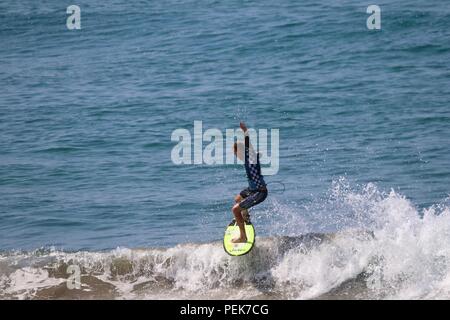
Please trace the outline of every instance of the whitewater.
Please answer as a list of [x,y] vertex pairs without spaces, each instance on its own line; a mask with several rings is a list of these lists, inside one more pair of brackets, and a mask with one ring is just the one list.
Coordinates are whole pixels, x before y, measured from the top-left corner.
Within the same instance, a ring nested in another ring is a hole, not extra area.
[[[241,257],[230,257],[224,251],[220,240],[204,243],[184,243],[168,248],[119,248],[109,251],[86,251],[68,252],[55,248],[43,248],[32,251],[3,251],[0,256],[0,299],[7,299],[450,299],[450,213],[448,199],[419,211],[410,200],[393,190],[383,193],[373,184],[368,184],[358,191],[351,190],[344,180],[333,184],[329,199],[334,208],[343,208],[350,213],[352,223],[333,232],[323,232],[261,237],[257,237],[255,248],[248,255]],[[81,271],[81,289],[68,289],[67,280],[70,275],[67,271],[69,265],[78,265]],[[292,220],[290,224],[295,229],[299,220]],[[337,213],[334,219],[342,219]],[[290,218],[301,216],[300,212]]]

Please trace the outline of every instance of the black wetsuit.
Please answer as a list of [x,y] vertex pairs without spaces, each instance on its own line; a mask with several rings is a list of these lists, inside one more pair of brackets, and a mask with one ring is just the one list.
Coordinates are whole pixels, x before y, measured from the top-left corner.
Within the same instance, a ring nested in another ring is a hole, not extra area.
[[245,137],[245,164],[244,164],[247,176],[249,187],[241,191],[240,194],[244,200],[239,203],[239,206],[243,209],[247,209],[260,203],[264,201],[267,197],[268,193],[264,179],[261,173],[261,168],[259,158],[259,154],[256,154],[250,150],[250,143],[249,139],[248,132],[246,132]]

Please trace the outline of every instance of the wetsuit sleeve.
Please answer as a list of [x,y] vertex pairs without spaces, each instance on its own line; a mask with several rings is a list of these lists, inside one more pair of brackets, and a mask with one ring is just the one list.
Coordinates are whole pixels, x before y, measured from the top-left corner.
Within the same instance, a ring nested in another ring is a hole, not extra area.
[[245,163],[247,164],[249,163],[250,151],[250,145],[249,134],[247,130],[244,134],[245,134]]
[[254,151],[250,149],[250,140],[248,131],[246,131],[245,134],[245,163],[247,164],[256,165],[257,163],[257,159],[256,155]]

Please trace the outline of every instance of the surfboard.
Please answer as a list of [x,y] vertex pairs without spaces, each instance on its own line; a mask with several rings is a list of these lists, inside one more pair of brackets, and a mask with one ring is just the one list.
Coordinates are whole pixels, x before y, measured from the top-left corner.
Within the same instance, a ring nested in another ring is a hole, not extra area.
[[254,246],[255,240],[255,231],[251,221],[245,222],[245,227],[247,239],[247,243],[233,243],[231,240],[239,236],[240,233],[239,228],[235,220],[233,219],[226,229],[223,241],[223,244],[225,252],[232,256],[241,256],[246,254],[250,252]]

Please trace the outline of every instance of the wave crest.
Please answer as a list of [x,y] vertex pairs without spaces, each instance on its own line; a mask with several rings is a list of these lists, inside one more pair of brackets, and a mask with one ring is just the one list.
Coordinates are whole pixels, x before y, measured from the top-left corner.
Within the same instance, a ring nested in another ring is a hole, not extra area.
[[[298,236],[259,237],[251,253],[242,257],[230,257],[224,253],[221,242],[198,244],[181,244],[171,248],[159,248],[137,249],[119,248],[106,252],[66,252],[53,249],[39,250],[32,252],[9,252],[0,255],[0,298],[13,299],[103,298],[136,299],[202,299],[206,298],[225,299],[330,299],[448,299],[450,295],[450,213],[448,205],[439,204],[419,212],[409,200],[393,191],[387,194],[379,192],[375,186],[370,184],[360,192],[353,192],[341,181],[334,186],[331,196],[337,211],[346,211],[352,224],[336,232],[324,233],[309,233]],[[81,273],[81,289],[67,289],[68,265],[79,265]]]

